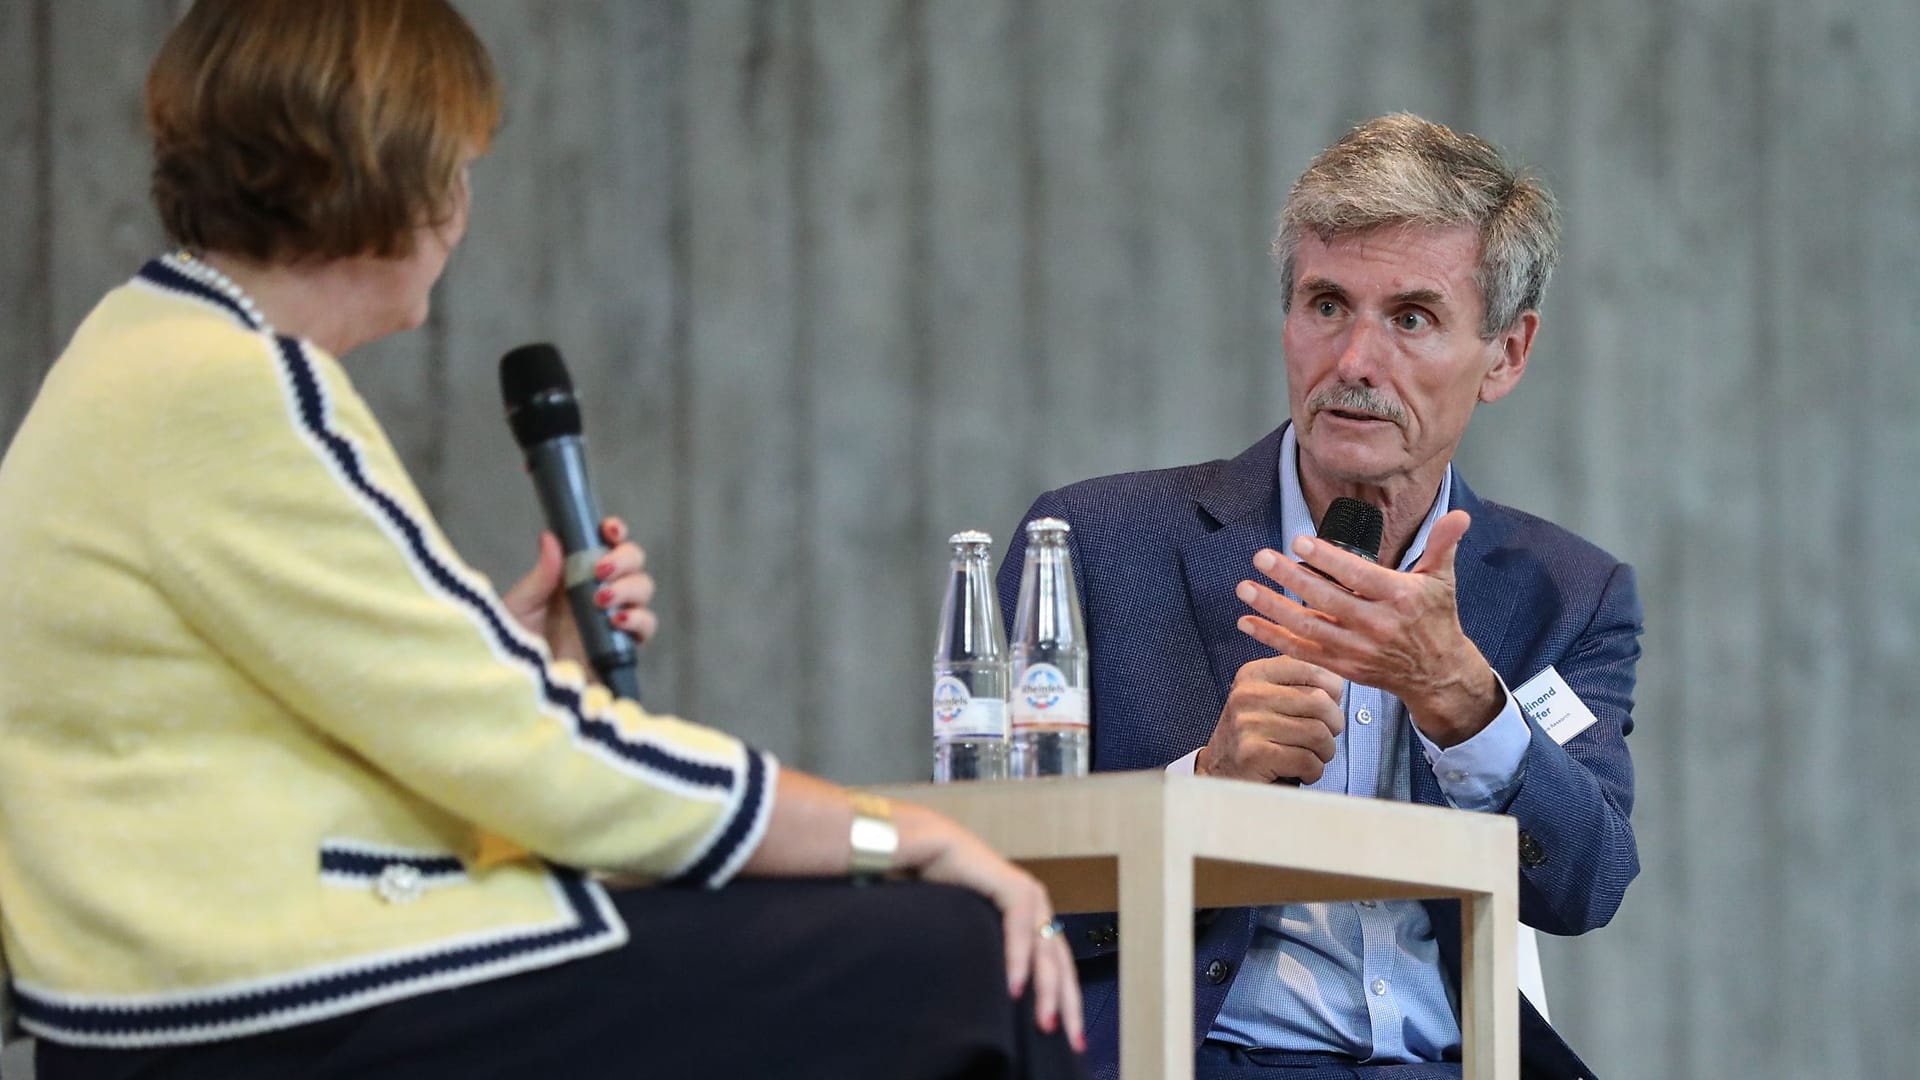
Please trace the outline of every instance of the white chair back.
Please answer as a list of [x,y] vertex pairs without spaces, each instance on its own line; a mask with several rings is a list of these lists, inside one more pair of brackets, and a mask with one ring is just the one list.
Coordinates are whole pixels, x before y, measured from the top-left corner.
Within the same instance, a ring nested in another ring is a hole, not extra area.
[[1521,924],[1518,929],[1517,980],[1522,993],[1531,1002],[1542,1017],[1550,1022],[1536,933],[1533,928]]

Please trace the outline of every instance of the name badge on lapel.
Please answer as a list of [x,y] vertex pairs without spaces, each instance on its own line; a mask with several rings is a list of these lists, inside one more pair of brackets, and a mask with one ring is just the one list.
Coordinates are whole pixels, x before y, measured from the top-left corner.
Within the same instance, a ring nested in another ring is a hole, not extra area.
[[1562,745],[1597,722],[1597,718],[1572,691],[1554,667],[1550,666],[1512,691],[1527,716],[1557,743]]

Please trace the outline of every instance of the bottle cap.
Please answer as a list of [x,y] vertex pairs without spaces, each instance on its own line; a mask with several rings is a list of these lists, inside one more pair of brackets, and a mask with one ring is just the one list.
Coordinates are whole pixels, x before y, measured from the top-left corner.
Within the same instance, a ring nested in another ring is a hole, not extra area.
[[1032,539],[1043,537],[1062,537],[1070,531],[1070,526],[1066,521],[1056,518],[1040,518],[1029,522],[1025,527],[1028,537]]
[[950,535],[949,544],[953,546],[970,545],[978,545],[991,546],[993,542],[991,535],[983,531],[977,530],[967,530]]

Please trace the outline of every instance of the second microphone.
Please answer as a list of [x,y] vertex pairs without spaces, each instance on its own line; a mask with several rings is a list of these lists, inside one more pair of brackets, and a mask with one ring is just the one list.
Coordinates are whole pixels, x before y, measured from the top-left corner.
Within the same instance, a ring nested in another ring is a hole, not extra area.
[[581,413],[564,361],[552,344],[523,345],[507,353],[500,362],[500,382],[509,425],[523,452],[549,528],[558,536],[565,555],[564,585],[588,658],[604,683],[618,696],[640,699],[634,641],[616,629],[594,599],[600,585],[593,569],[607,551],[599,536],[600,509],[588,476]]

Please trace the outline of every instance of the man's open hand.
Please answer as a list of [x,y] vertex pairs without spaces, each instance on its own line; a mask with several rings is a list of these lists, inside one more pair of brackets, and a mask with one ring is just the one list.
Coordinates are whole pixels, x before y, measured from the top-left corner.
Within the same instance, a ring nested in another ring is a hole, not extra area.
[[1504,704],[1504,693],[1491,668],[1461,627],[1457,610],[1454,562],[1458,545],[1471,523],[1467,512],[1454,509],[1435,522],[1420,560],[1405,574],[1365,560],[1331,544],[1304,537],[1295,542],[1294,553],[1335,580],[1330,581],[1267,548],[1254,555],[1254,567],[1305,602],[1297,602],[1264,585],[1243,580],[1236,594],[1258,613],[1240,618],[1239,629],[1278,651],[1351,680],[1390,692],[1406,704],[1415,725],[1442,749],[1466,740],[1495,719]]

